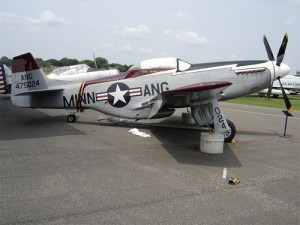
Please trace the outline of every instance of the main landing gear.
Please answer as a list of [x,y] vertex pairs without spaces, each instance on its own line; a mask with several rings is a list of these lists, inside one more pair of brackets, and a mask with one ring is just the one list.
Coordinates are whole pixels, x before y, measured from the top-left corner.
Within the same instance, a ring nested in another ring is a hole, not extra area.
[[221,109],[219,106],[218,102],[215,97],[213,97],[208,100],[210,101],[205,103],[207,104],[201,104],[192,106],[191,109],[192,115],[194,119],[199,126],[205,126],[209,127],[212,131],[224,135],[224,141],[231,143],[234,138],[236,133],[236,129],[234,123],[229,120],[225,119],[225,118]]
[[[231,143],[235,136],[236,132],[236,128],[233,122],[228,119],[226,119],[227,124],[227,128],[228,127],[230,128],[225,131],[227,132],[222,133],[224,136],[224,142],[229,143]],[[216,131],[215,126],[216,125],[212,124],[209,126],[215,131]],[[223,126],[226,126],[225,123],[223,123]]]
[[67,122],[70,123],[75,123],[77,119],[75,114],[69,114],[67,117]]

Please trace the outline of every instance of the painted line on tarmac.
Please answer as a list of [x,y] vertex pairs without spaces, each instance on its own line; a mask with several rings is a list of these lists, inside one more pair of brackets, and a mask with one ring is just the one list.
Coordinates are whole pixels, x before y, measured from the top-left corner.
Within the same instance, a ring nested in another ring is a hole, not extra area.
[[[258,115],[269,116],[283,118],[285,118],[285,116],[283,116],[272,114],[264,113],[249,111],[236,109],[226,108],[222,107],[222,109],[233,111],[241,112],[246,113],[254,114]],[[300,120],[300,118],[292,117],[289,118],[291,119]]]

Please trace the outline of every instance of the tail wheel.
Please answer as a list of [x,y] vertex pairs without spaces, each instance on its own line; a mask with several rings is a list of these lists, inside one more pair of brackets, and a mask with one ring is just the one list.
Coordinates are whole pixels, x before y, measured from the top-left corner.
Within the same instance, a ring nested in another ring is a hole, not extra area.
[[76,117],[74,114],[71,114],[67,116],[67,119],[68,123],[75,123],[77,118]]
[[232,143],[231,142],[235,136],[236,132],[236,130],[235,126],[233,122],[227,119],[226,120],[228,125],[231,129],[230,133],[226,134],[226,136],[224,136],[224,141],[228,143]]

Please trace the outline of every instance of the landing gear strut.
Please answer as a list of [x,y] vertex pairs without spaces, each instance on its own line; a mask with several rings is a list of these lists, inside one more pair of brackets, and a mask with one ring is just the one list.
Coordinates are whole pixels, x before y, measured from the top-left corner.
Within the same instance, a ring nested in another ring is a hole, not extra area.
[[196,105],[191,107],[192,115],[194,119],[199,126],[206,126],[210,128],[212,132],[214,132],[225,135],[224,136],[224,141],[227,142],[232,142],[233,139],[236,133],[236,129],[234,123],[229,120],[225,118],[216,98],[212,97],[213,98],[210,98],[208,103],[204,104]]
[[75,123],[77,119],[75,115],[76,114],[71,114],[67,116],[67,122],[70,123]]

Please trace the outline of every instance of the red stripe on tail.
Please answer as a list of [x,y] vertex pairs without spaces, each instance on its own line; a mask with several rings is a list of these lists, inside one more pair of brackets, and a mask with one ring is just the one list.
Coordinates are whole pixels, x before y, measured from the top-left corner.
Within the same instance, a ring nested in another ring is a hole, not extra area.
[[33,57],[31,53],[25,53],[27,54],[20,55],[13,58],[12,67],[12,72],[14,73],[23,72],[40,69],[39,65],[37,63]]

